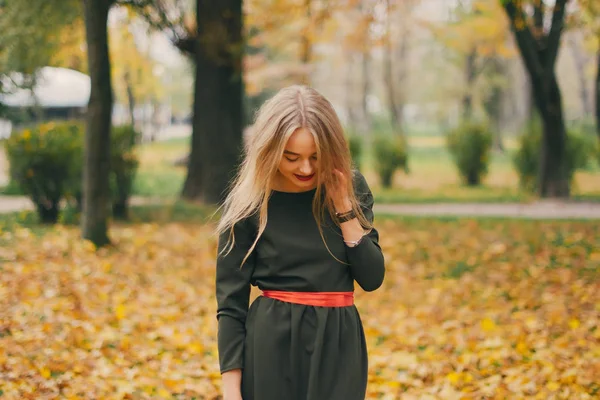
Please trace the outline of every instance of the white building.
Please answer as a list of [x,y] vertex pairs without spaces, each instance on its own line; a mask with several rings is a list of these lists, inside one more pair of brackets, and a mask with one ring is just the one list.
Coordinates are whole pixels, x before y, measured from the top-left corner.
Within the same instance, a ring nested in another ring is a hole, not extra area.
[[[43,111],[46,115],[65,118],[80,115],[85,111],[89,100],[91,87],[90,79],[87,75],[71,69],[50,67],[43,67],[38,71],[35,84],[31,89],[24,89],[17,87],[24,83],[24,78],[22,74],[16,73],[4,79],[2,83],[7,93],[0,95],[0,101],[3,105],[13,109],[29,110],[36,107]],[[0,119],[0,138],[9,137],[13,126],[10,121]]]

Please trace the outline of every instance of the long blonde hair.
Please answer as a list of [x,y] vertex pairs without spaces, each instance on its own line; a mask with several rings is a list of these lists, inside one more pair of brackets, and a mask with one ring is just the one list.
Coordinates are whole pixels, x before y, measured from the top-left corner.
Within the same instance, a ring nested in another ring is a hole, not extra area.
[[258,213],[258,232],[242,263],[243,264],[254,249],[267,224],[267,215],[268,201],[272,192],[273,184],[287,141],[296,130],[304,127],[312,134],[317,148],[318,178],[312,208],[322,239],[327,247],[322,228],[326,208],[334,218],[335,210],[332,200],[327,196],[324,202],[322,194],[330,191],[335,183],[333,169],[339,169],[348,179],[348,194],[352,207],[364,228],[370,228],[370,223],[366,220],[354,192],[350,154],[340,121],[330,102],[316,90],[305,86],[294,85],[280,90],[277,94],[263,104],[257,114],[245,147],[245,156],[222,207],[223,212],[216,230],[218,234],[230,231],[228,244],[222,248],[222,253],[227,254],[235,245],[234,225],[239,222]]

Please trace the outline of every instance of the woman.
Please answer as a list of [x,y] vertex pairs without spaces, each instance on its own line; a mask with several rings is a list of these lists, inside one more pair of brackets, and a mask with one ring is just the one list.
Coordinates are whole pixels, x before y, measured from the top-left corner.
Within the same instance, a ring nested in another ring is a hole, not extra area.
[[[366,291],[373,291],[381,285],[384,277],[384,259],[378,243],[378,233],[373,227],[373,197],[363,176],[351,170],[351,160],[340,122],[331,104],[315,90],[300,85],[283,89],[263,105],[257,116],[238,175],[224,204],[224,211],[218,227],[219,239],[216,279],[219,354],[224,400],[364,400],[367,381],[367,350],[361,321],[353,302],[354,280]],[[263,292],[249,307],[250,285],[258,286]]]

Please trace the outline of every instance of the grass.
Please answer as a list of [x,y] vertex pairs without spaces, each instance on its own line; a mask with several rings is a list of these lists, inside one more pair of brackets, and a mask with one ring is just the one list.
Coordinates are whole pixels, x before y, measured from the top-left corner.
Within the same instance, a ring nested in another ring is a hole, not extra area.
[[[504,153],[492,152],[488,173],[484,179],[483,184],[477,187],[469,187],[462,183],[452,159],[446,148],[443,137],[414,137],[409,139],[409,173],[398,172],[395,177],[393,187],[388,189],[380,186],[378,177],[372,166],[374,161],[367,153],[363,163],[363,172],[371,184],[376,201],[383,203],[488,202],[527,202],[535,200],[536,196],[519,188],[519,178],[512,165],[511,157],[516,145],[515,140],[506,140],[505,145],[507,149]],[[600,168],[593,160],[587,170],[577,171],[572,187],[572,200],[600,201]]]
[[[42,236],[55,228],[51,225],[40,225],[37,213],[33,211],[22,211],[20,212],[4,213],[0,214],[0,245],[2,245],[7,239],[12,238],[12,234],[22,228],[27,228],[36,236]],[[4,238],[4,234],[8,234],[8,236]]]
[[140,158],[140,168],[134,183],[133,195],[156,197],[176,197],[180,192],[184,182],[186,170],[185,167],[174,166],[174,162],[187,154],[188,144],[188,139],[174,139],[168,141],[151,143],[140,146],[138,154]]
[[[373,165],[372,158],[366,153],[363,171],[371,185],[376,201],[380,203],[491,202],[528,202],[536,199],[535,195],[519,190],[518,177],[512,166],[511,155],[516,146],[516,141],[510,137],[505,140],[506,152],[492,154],[489,172],[480,187],[469,187],[462,184],[450,155],[445,147],[445,137],[427,135],[410,137],[409,174],[400,172],[396,174],[393,188],[388,189],[380,187],[378,176],[369,165]],[[134,183],[133,195],[173,200],[178,197],[185,179],[186,167],[175,166],[174,162],[187,154],[190,140],[183,138],[145,144],[139,147],[140,167]],[[572,199],[577,200],[600,201],[600,169],[593,161],[587,170],[577,172],[572,189]],[[19,194],[19,189],[9,184],[0,193],[7,195]]]

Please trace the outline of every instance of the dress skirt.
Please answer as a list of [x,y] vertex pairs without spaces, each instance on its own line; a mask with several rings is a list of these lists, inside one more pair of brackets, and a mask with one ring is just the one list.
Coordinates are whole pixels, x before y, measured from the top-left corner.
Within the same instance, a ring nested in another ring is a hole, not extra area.
[[339,307],[325,307],[309,306],[285,302],[260,296],[251,304],[246,321],[246,335],[244,349],[244,367],[242,373],[242,395],[244,400],[365,400],[368,372],[367,351],[364,333],[359,314],[355,306]]

